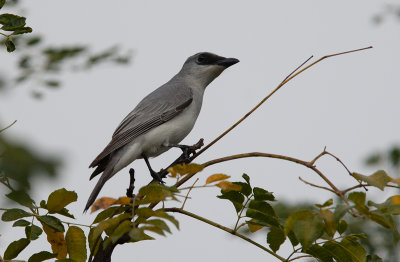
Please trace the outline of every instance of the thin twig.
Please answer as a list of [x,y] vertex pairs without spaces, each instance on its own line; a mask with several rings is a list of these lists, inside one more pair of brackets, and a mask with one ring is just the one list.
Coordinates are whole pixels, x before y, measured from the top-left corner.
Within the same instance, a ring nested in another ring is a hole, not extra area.
[[258,247],[279,259],[279,260],[284,262],[288,260],[280,256],[271,250],[250,239],[234,230],[221,225],[205,218],[197,215],[195,214],[179,208],[166,208],[162,211],[169,212],[173,212],[180,213],[186,215],[213,226],[229,233],[233,235],[237,236],[250,243]]
[[303,256],[299,256],[289,260],[287,261],[293,261],[301,258],[312,257],[311,255],[301,255]]
[[199,178],[197,178],[190,189],[188,191],[185,198],[183,203],[181,207],[181,209],[184,209],[184,206],[187,200],[190,193],[194,186],[199,180]]
[[14,125],[17,121],[18,120],[14,120],[13,122],[4,128],[0,130],[0,133],[4,131]]
[[238,224],[241,218],[242,218],[241,216],[248,203],[251,199],[253,195],[252,193],[248,198],[247,196],[247,199],[245,203],[242,207],[238,215],[238,217],[236,223],[234,227],[234,231],[236,231],[240,228],[238,228]]
[[[353,174],[342,161],[338,157],[333,154],[329,152],[326,152],[327,155],[329,155],[337,160],[346,170],[350,176],[356,180],[359,184],[360,185],[362,186],[362,182],[356,178],[355,178]],[[363,187],[365,191],[367,191],[369,190],[365,187]]]
[[256,110],[266,101],[277,91],[284,85],[297,76],[306,70],[310,68],[321,61],[331,57],[337,56],[360,51],[372,48],[372,46],[369,46],[369,47],[352,50],[333,54],[324,56],[309,65],[286,78],[271,92],[264,98],[252,109],[234,124],[220,135],[202,149],[191,157],[191,160],[193,160],[201,154],[227,134],[242,122]]
[[335,193],[335,191],[331,189],[326,187],[313,184],[305,180],[300,177],[299,176],[299,180],[306,184],[311,186],[314,187],[330,191],[330,192]]
[[[352,190],[363,187],[363,188],[367,187],[371,187],[373,185],[364,184],[360,184],[343,190],[342,189],[342,193],[345,194]],[[400,186],[388,185],[384,186],[387,187],[388,187],[400,189]]]
[[311,59],[313,58],[313,55],[312,55],[300,65],[288,75],[282,80],[282,82],[289,78],[291,76],[304,65]]

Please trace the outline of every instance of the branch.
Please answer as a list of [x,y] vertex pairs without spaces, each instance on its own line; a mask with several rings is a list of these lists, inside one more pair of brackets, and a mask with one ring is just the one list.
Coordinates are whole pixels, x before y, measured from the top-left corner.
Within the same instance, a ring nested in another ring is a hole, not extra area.
[[314,187],[322,189],[329,191],[333,193],[335,193],[335,191],[331,189],[326,187],[313,184],[305,180],[300,177],[299,176],[299,180],[306,184],[311,186]]
[[252,240],[232,229],[228,228],[224,226],[202,217],[190,212],[183,210],[179,208],[166,208],[162,211],[168,212],[172,212],[184,214],[184,215],[189,216],[196,219],[213,226],[231,234],[241,238],[246,241],[256,246],[272,255],[280,260],[284,262],[288,260],[280,256],[271,250]]
[[327,55],[322,57],[304,68],[297,72],[296,71],[308,61],[310,58],[306,60],[306,62],[302,63],[299,67],[290,74],[271,92],[265,97],[253,108],[234,124],[202,149],[191,157],[191,160],[193,160],[217,142],[242,122],[256,110],[276,92],[283,86],[297,76],[308,69],[320,62],[328,58],[332,57],[346,54],[360,51],[372,48],[372,46],[367,47],[343,52]]
[[4,131],[14,125],[17,121],[18,120],[14,120],[13,122],[4,128],[2,129],[0,129],[0,133]]

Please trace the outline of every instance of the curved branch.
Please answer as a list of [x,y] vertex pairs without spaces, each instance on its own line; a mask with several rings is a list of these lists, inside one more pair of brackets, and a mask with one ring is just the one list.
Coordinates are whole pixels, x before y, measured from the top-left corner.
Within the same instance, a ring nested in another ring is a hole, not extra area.
[[283,86],[297,76],[308,69],[320,62],[328,58],[332,57],[346,54],[360,51],[372,48],[372,46],[368,46],[370,47],[361,48],[353,50],[332,54],[324,56],[298,71],[296,71],[307,62],[310,58],[303,63],[284,79],[276,88],[265,97],[254,107],[240,119],[220,135],[202,149],[190,158],[193,160],[201,154],[227,134],[242,122],[256,110],[276,92]]
[[[279,159],[284,160],[298,164],[306,167],[312,169],[316,173],[331,187],[335,194],[342,198],[345,203],[349,204],[348,200],[345,198],[343,193],[318,169],[312,164],[315,162],[314,160],[310,162],[282,155],[266,153],[256,152],[249,152],[251,153],[246,153],[233,155],[212,160],[207,162],[202,165],[206,167],[219,163],[233,160],[242,158],[257,157],[262,157]],[[176,187],[178,187],[184,183],[196,174],[189,174],[175,184]]]
[[246,241],[256,246],[274,256],[279,259],[279,260],[284,262],[288,260],[280,256],[271,250],[252,240],[232,229],[226,227],[207,219],[190,212],[184,210],[179,208],[164,208],[163,211],[168,212],[172,212],[184,214],[184,215],[189,216],[196,219],[213,226],[231,234],[241,238]]

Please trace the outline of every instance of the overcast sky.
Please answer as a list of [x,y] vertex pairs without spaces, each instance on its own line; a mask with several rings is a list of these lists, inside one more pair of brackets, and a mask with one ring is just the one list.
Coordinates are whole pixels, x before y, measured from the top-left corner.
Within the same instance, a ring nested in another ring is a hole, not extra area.
[[[167,81],[178,72],[187,57],[201,51],[210,51],[220,55],[238,58],[241,62],[227,70],[207,88],[201,113],[193,130],[183,142],[190,145],[202,138],[208,143],[242,116],[267,94],[290,72],[312,54],[317,58],[327,54],[374,45],[374,49],[329,59],[309,70],[284,87],[242,124],[195,161],[201,163],[211,159],[237,153],[256,151],[288,155],[309,161],[325,148],[341,158],[351,170],[369,173],[362,161],[367,154],[399,142],[400,22],[391,17],[380,26],[371,22],[374,15],[384,10],[385,4],[396,1],[357,0],[351,1],[186,1],[79,1],[37,0],[25,2],[29,24],[36,32],[44,35],[49,42],[57,44],[89,43],[97,51],[117,43],[123,48],[135,50],[133,63],[126,67],[103,66],[87,72],[65,74],[62,89],[46,92],[42,101],[33,100],[26,88],[17,89],[0,98],[1,121],[2,125],[17,119],[18,123],[6,132],[9,136],[21,139],[44,152],[61,156],[66,161],[58,181],[40,181],[37,186],[36,199],[43,199],[52,191],[61,187],[76,191],[80,197],[71,207],[81,223],[90,223],[94,216],[80,214],[95,183],[87,181],[92,171],[86,168],[108,142],[115,128],[144,96]],[[165,238],[118,247],[114,254],[115,261],[124,261],[128,258],[152,261],[167,257],[166,261],[237,261],[250,258],[254,261],[272,261],[272,257],[257,248],[197,221],[177,215],[182,229]],[[273,191],[278,199],[323,202],[332,196],[298,181],[299,176],[319,184],[324,184],[316,175],[303,167],[282,161],[257,158],[216,165],[199,174],[201,184],[208,175],[221,171],[238,180],[245,171],[250,176],[253,184]],[[187,209],[228,226],[234,225],[235,214],[231,204],[215,197],[219,193],[217,189],[195,191],[187,205]],[[355,183],[333,159],[325,158],[317,164],[340,187],[351,186]],[[128,183],[126,168],[105,185],[100,195],[117,197],[124,194]],[[179,150],[171,150],[151,162],[155,170],[164,167],[180,154]],[[140,160],[130,165],[136,169],[138,187],[150,181],[144,161]],[[5,232],[0,239],[1,247],[20,236],[23,232]],[[12,54],[1,52],[1,60],[6,61]],[[20,258],[27,258],[32,249],[26,249]],[[254,238],[265,245],[264,236],[260,235]],[[283,249],[280,254],[285,257],[288,249]],[[5,65],[0,65],[3,71],[7,69]]]

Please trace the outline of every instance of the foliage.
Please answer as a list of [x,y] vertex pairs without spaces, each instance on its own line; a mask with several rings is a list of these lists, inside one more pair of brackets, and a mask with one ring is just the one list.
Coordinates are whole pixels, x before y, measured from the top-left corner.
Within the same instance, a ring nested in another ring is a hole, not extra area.
[[[20,35],[30,33],[31,33],[33,28],[26,26],[26,18],[22,16],[17,15],[8,13],[0,13],[0,25],[2,25],[0,29],[0,33],[4,38],[4,44],[6,48],[7,52],[12,52],[16,50],[15,44],[13,38]],[[6,0],[0,0],[0,11],[6,3]]]
[[[65,221],[61,218],[75,219],[73,215],[68,211],[67,206],[77,200],[76,192],[60,189],[52,192],[47,200],[42,200],[39,205],[27,194],[14,190],[7,177],[1,181],[12,191],[5,195],[17,203],[16,207],[3,209],[2,221],[13,223],[13,227],[25,227],[25,236],[10,243],[4,253],[4,259],[13,259],[32,242],[40,238],[44,231],[52,251],[42,250],[32,255],[29,261],[40,261],[56,257],[60,259],[70,258],[74,261],[85,261],[89,252],[89,261],[99,252],[103,252],[111,245],[115,245],[124,239],[124,243],[155,239],[155,234],[163,236],[172,232],[168,223],[172,224],[179,229],[179,222],[169,212],[178,212],[217,227],[252,243],[251,239],[238,232],[241,227],[247,228],[251,234],[265,228],[265,243],[255,245],[274,256],[281,261],[291,261],[300,256],[316,258],[321,261],[369,261],[373,258],[378,259],[377,254],[368,254],[362,243],[366,236],[362,233],[350,233],[348,227],[349,221],[357,220],[361,223],[368,220],[392,232],[394,244],[399,241],[399,232],[393,217],[400,214],[400,195],[392,195],[380,204],[367,200],[367,193],[355,189],[369,186],[380,187],[397,186],[384,171],[380,171],[368,176],[358,174],[358,178],[366,183],[340,191],[344,197],[336,200],[330,199],[321,204],[317,204],[293,211],[288,215],[279,216],[273,203],[277,201],[274,194],[265,189],[253,186],[248,175],[243,174],[242,181],[230,182],[227,174],[215,174],[208,177],[203,185],[183,188],[171,187],[154,183],[139,189],[138,194],[132,198],[122,197],[118,199],[100,198],[93,207],[92,212],[102,209],[97,215],[91,225],[86,225]],[[237,217],[233,228],[227,228],[184,209],[184,203],[188,200],[190,190],[218,186],[222,191],[217,197],[232,204]],[[183,166],[171,167],[171,171],[178,170],[181,175],[178,179],[182,179],[193,172],[197,173],[206,168],[206,164],[188,164]],[[176,204],[183,191],[188,191],[181,207],[155,209],[156,203],[168,201]],[[289,242],[295,250],[284,258],[276,253],[284,242]],[[84,228],[89,228],[89,234],[85,234]],[[177,172],[172,172],[172,176],[176,176]]]
[[[68,70],[75,72],[84,70],[88,70],[105,63],[116,65],[125,65],[130,63],[132,54],[130,50],[123,51],[118,45],[108,47],[102,50],[93,51],[88,44],[73,44],[55,45],[47,42],[45,37],[37,33],[20,36],[24,33],[32,33],[31,27],[24,27],[26,18],[20,16],[9,14],[0,14],[0,22],[3,26],[0,29],[0,34],[4,36],[0,41],[0,45],[6,45],[8,52],[15,51],[15,46],[19,47],[15,55],[16,57],[15,70],[6,74],[10,79],[4,77],[0,78],[0,90],[4,91],[15,85],[36,86],[31,92],[33,98],[42,98],[44,91],[36,87],[44,87],[49,90],[59,88],[62,84],[59,74]],[[17,1],[12,1],[8,0],[7,4],[12,9],[21,4]],[[6,2],[5,0],[0,0],[0,8]],[[8,34],[1,33],[1,30],[8,30]]]

